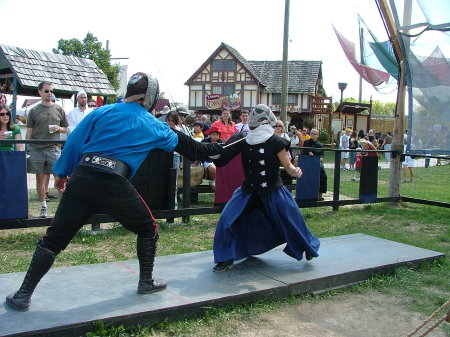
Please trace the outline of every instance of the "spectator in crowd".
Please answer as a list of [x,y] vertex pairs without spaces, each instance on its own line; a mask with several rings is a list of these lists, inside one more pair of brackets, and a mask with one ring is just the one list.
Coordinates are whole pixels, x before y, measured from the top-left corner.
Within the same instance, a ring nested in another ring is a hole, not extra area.
[[[44,237],[39,241],[23,283],[18,291],[7,296],[6,303],[15,310],[25,311],[29,309],[32,294],[40,280],[49,270],[53,264],[57,255],[66,248],[72,239],[83,226],[88,218],[100,210],[110,215],[123,226],[137,235],[137,254],[140,272],[137,290],[138,294],[148,294],[166,289],[166,281],[152,278],[158,238],[158,227],[147,204],[137,192],[130,180],[153,148],[165,151],[177,151],[194,160],[223,153],[222,147],[216,144],[200,144],[178,131],[170,129],[168,125],[157,120],[151,113],[159,95],[159,85],[155,78],[144,73],[136,73],[131,78],[127,85],[126,103],[105,105],[87,116],[68,138],[64,151],[54,166],[54,170],[56,174],[55,185],[63,194],[54,218]],[[51,90],[51,86],[45,85],[41,90]],[[70,292],[70,287],[65,291]]]
[[95,100],[92,97],[88,99],[88,108],[92,109],[92,110],[96,109],[97,105]]
[[[357,180],[356,176],[356,172],[360,172],[361,171],[362,163],[362,157],[365,156],[371,157],[374,156],[378,156],[377,152],[361,152],[363,153],[358,153],[356,159],[354,175],[351,179],[352,181],[356,181]],[[376,150],[376,149],[375,145],[363,137],[362,139],[358,140],[358,144],[359,143],[362,150]]]
[[[402,161],[403,177],[402,183],[406,183],[407,181],[412,182],[413,182],[414,176],[414,168],[416,165],[416,161],[414,156],[406,155],[403,162]],[[416,150],[421,149],[422,144],[421,140],[417,138],[415,132],[412,132],[411,137],[410,150]],[[408,130],[406,130],[404,136],[404,151],[406,154],[407,144],[408,139],[407,134]],[[408,181],[407,179],[407,174],[408,170],[410,177]]]
[[312,129],[310,133],[310,139],[304,141],[304,147],[312,148],[314,149],[305,149],[301,151],[305,155],[320,156],[320,179],[319,192],[318,201],[324,201],[323,194],[327,192],[327,175],[323,165],[324,151],[318,149],[323,149],[323,145],[318,141],[319,133],[319,129]]
[[202,131],[203,125],[201,122],[194,122],[193,125],[193,139],[200,142],[204,139],[204,135]]
[[[393,137],[391,133],[392,132],[387,132],[383,140],[382,147],[383,150],[389,151],[392,149],[392,145]],[[388,163],[390,162],[391,154],[391,152],[385,152],[385,162]]]
[[202,131],[204,135],[206,131],[209,130],[210,126],[211,126],[209,118],[209,115],[205,114],[201,116],[201,121],[203,124],[203,126]]
[[[350,134],[349,145],[349,149],[354,150],[355,150],[360,147],[360,146],[358,142],[357,135],[356,131],[354,131]],[[357,152],[349,152],[349,166],[350,170],[354,170],[355,169],[355,165]]]
[[202,131],[204,135],[206,131],[208,131],[211,126],[211,123],[209,121],[209,115],[202,115],[202,118],[201,116],[200,120],[203,124],[203,126]]
[[[40,83],[38,87],[38,92],[41,98],[41,103],[30,110],[27,119],[27,127],[26,140],[49,140],[60,141],[60,133],[67,133],[68,124],[65,112],[62,107],[52,102],[51,99],[53,92],[53,83],[45,81]],[[26,149],[29,156],[27,160],[27,172],[36,174],[36,188],[41,208],[40,217],[46,218],[48,215],[48,208],[46,202],[50,196],[48,192],[48,188],[50,176],[53,172],[52,167],[61,154],[59,144],[28,144]]]
[[[203,162],[203,165],[205,169],[205,177],[210,180],[209,184],[212,189],[215,190],[216,168],[215,164],[214,164],[212,159],[208,159]],[[220,132],[217,127],[212,127],[207,131],[206,132],[207,138],[206,138],[201,142],[212,143],[222,143],[222,140],[220,138]]]
[[[349,143],[350,137],[349,137],[352,131],[351,129],[347,128],[343,130],[343,134],[340,138],[340,142],[339,149],[345,150],[349,148]],[[341,169],[343,170],[347,170],[346,164],[347,160],[349,157],[349,152],[347,152],[343,151],[342,153],[341,151]]]
[[76,95],[77,106],[72,110],[68,113],[67,118],[68,124],[69,122],[68,130],[68,134],[70,134],[82,120],[85,116],[91,112],[93,110],[90,108],[88,108],[87,101],[87,95],[85,91],[81,90]]
[[358,140],[364,138],[365,138],[366,135],[365,134],[364,130],[360,129],[358,133],[357,138]]
[[[285,131],[285,127],[283,122],[281,120],[277,120],[275,125],[274,128],[275,134],[279,136],[284,139],[291,141],[290,137],[289,136]],[[292,160],[292,153],[289,151],[291,151],[289,148],[288,153],[289,160],[293,161]]]
[[290,139],[289,135],[285,132],[285,128],[284,124],[281,120],[277,120],[275,126],[274,125],[274,130],[275,134],[276,134],[282,138],[290,141]]
[[309,134],[308,133],[309,130],[307,129],[309,128],[303,127],[301,132],[302,134],[302,136],[303,142],[310,139],[311,138]]
[[[13,139],[18,140],[22,139],[20,130],[19,126],[13,123],[12,118],[11,112],[8,106],[4,104],[0,104],[0,140]],[[15,148],[19,151],[23,151],[23,144],[0,144],[0,151],[13,151]]]
[[375,132],[372,128],[371,130],[369,130],[367,135],[366,138],[368,140],[377,148],[378,148],[378,142],[375,136]]
[[216,264],[213,269],[214,272],[222,272],[232,268],[234,261],[263,253],[284,243],[288,243],[283,252],[300,261],[305,256],[307,261],[317,256],[320,242],[311,232],[305,223],[299,208],[290,191],[284,186],[280,177],[279,166],[283,166],[290,176],[297,178],[301,176],[302,172],[300,168],[292,165],[287,154],[291,141],[282,138],[275,134],[274,128],[278,121],[268,106],[260,104],[252,109],[249,118],[250,131],[244,141],[235,142],[225,149],[225,153],[218,159],[214,161],[216,165],[223,165],[236,156],[241,153],[245,177],[241,186],[235,191],[223,210],[218,222],[214,239],[214,257]]
[[179,122],[180,131],[186,135],[191,136],[192,138],[192,133],[188,126],[186,124],[186,117],[188,116],[188,112],[186,108],[182,107],[180,107],[176,109],[177,114],[178,113],[180,124]]
[[170,107],[166,105],[165,105],[160,113],[156,114],[155,116],[158,120],[162,121],[166,121],[167,114],[169,113],[170,109]]
[[298,145],[300,141],[300,140],[296,133],[297,128],[293,125],[289,126],[289,131],[288,135],[290,136],[291,144],[291,146],[300,146]]
[[305,142],[304,136],[302,131],[297,129],[295,125],[291,125],[293,126],[290,126],[290,132],[292,132],[291,143],[291,145],[294,145],[299,147],[303,147],[304,140]]
[[223,109],[221,115],[221,119],[218,120],[213,123],[212,123],[211,127],[215,126],[215,127],[219,129],[221,135],[221,139],[225,142],[234,134],[237,132],[235,123],[232,121],[231,117],[231,113],[229,109]]
[[289,132],[288,134],[290,138],[291,146],[289,150],[289,152],[295,164],[295,157],[299,155],[301,151],[301,150],[295,147],[299,147],[303,146],[303,140],[302,133],[298,131],[295,125],[290,125],[289,128]]
[[247,110],[242,110],[240,114],[240,118],[241,122],[237,124],[236,125],[237,132],[243,134],[241,135],[246,136],[249,131],[248,120],[249,115],[249,111]]

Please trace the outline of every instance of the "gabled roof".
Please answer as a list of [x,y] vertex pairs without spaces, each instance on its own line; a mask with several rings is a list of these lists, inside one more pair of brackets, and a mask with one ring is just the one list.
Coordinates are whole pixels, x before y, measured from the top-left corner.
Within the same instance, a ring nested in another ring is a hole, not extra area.
[[[334,112],[336,113],[340,111],[343,113],[346,114],[360,114],[365,111],[371,109],[372,105],[367,103],[347,102],[343,101],[345,102],[340,103]],[[341,107],[342,107],[342,111],[341,111]]]
[[90,95],[101,96],[112,96],[117,95],[116,91],[111,84],[104,73],[92,60],[83,58],[38,51],[22,48],[8,46],[0,44],[0,74],[13,74],[17,79],[19,84],[18,89],[18,95],[36,96],[39,83],[43,81],[52,81],[56,97],[69,98],[73,94],[82,89]]
[[[282,61],[247,61],[236,49],[223,42],[220,45],[202,65],[186,82],[185,85],[188,85],[209,62],[223,49],[228,50],[235,59],[242,64],[253,77],[265,87],[265,91],[272,93],[281,93],[282,79]],[[299,93],[307,93],[314,94],[317,81],[318,78],[322,76],[321,71],[321,61],[288,61],[288,92]]]
[[[321,74],[321,61],[288,61],[288,93],[304,93],[315,94],[315,91],[317,80]],[[266,86],[266,91],[270,93],[281,93],[282,81],[282,61],[248,61],[262,85]]]

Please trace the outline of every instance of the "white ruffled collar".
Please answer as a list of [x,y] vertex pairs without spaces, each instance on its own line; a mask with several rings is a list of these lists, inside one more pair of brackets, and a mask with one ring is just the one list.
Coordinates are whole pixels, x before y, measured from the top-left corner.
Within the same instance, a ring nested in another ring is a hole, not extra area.
[[251,145],[255,145],[258,144],[263,143],[268,139],[274,134],[274,128],[268,124],[264,124],[259,126],[255,129],[249,131],[246,137],[246,142]]

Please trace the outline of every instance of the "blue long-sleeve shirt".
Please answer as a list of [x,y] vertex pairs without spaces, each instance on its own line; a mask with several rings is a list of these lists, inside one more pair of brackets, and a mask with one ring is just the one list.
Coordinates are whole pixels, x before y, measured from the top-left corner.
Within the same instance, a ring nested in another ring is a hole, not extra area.
[[54,173],[59,177],[65,177],[71,175],[78,163],[83,153],[97,152],[124,161],[130,167],[132,177],[145,159],[149,151],[158,148],[169,152],[173,151],[178,142],[178,137],[167,124],[157,120],[153,115],[148,112],[139,103],[121,103],[103,106],[88,114],[69,136],[60,157],[53,167]]

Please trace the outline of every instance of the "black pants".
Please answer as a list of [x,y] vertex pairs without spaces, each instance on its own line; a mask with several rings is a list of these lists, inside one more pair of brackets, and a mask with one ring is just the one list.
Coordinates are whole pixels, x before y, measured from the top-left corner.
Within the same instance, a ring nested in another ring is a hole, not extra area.
[[320,171],[320,178],[319,193],[327,193],[327,175],[325,170],[323,166],[321,164]]
[[149,208],[130,182],[125,178],[93,169],[78,166],[72,175],[61,198],[56,214],[41,243],[42,246],[49,249],[56,254],[65,249],[72,239],[85,223],[91,215],[98,213],[107,213],[129,230],[141,236],[154,236],[157,231],[157,225]]

